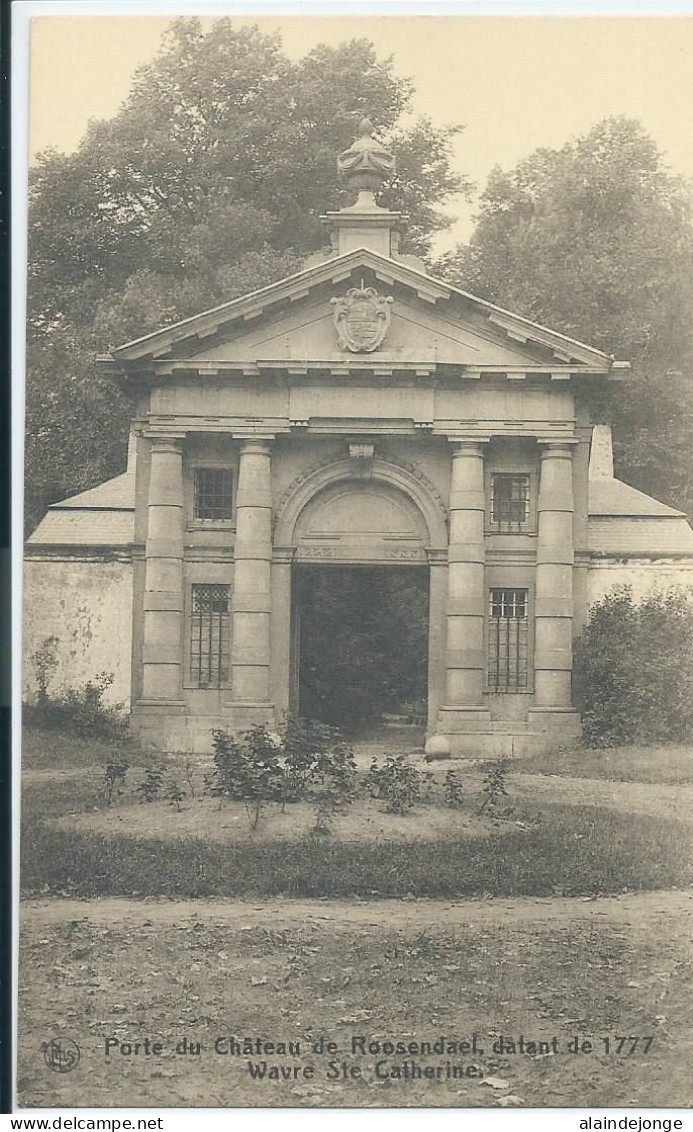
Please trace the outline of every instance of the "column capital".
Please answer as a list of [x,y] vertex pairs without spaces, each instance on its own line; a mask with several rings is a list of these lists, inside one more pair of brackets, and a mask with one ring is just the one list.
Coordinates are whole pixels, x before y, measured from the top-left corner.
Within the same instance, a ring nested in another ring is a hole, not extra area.
[[561,439],[538,440],[540,451],[540,459],[553,458],[559,458],[572,459],[573,452],[579,443],[579,438],[567,438]]
[[453,447],[453,457],[471,455],[484,456],[486,448],[490,442],[491,437],[461,437],[452,435],[448,435],[447,440]]
[[161,434],[146,431],[142,434],[150,441],[150,447],[152,452],[173,452],[177,454],[181,454],[186,434],[182,433]]
[[243,432],[233,432],[232,436],[235,441],[239,442],[241,452],[248,452],[269,453],[271,449],[271,443],[275,440],[276,434],[272,433],[262,433],[262,434]]

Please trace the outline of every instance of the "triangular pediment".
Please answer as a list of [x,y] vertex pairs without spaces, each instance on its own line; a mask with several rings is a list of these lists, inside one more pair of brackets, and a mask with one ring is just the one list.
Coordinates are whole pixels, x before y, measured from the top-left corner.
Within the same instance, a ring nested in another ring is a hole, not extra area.
[[[109,359],[123,368],[161,372],[183,368],[187,362],[202,370],[216,367],[249,372],[276,369],[328,368],[334,370],[356,367],[428,371],[453,365],[471,371],[555,370],[564,369],[606,374],[613,363],[605,354],[494,306],[400,262],[360,248],[345,255],[330,258],[280,282],[115,349]],[[370,288],[389,301],[387,329],[382,341],[373,351],[352,350],[339,339],[333,300],[342,299],[351,288]]]

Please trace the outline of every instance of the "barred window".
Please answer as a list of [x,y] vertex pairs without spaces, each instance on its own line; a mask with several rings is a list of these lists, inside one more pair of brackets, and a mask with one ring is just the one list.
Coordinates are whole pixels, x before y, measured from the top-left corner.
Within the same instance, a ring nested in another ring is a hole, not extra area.
[[491,521],[493,526],[502,531],[520,530],[527,521],[529,513],[529,476],[520,474],[493,474],[491,481]]
[[229,586],[224,584],[193,584],[192,589],[190,668],[191,681],[201,688],[217,688],[227,683],[229,679]]
[[232,473],[230,468],[197,467],[194,473],[194,518],[205,520],[226,520],[232,518]]
[[493,588],[490,592],[490,606],[488,652],[488,686],[490,690],[509,692],[528,689],[528,591],[524,589]]

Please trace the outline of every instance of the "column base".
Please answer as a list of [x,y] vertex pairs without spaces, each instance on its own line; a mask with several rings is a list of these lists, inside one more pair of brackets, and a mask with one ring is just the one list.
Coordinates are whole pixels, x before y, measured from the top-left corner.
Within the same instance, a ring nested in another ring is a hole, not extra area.
[[186,714],[186,704],[182,701],[151,699],[142,699],[133,705],[130,717],[131,730],[145,748],[167,753],[189,750],[189,740]]
[[265,725],[273,728],[277,726],[277,715],[274,703],[262,701],[230,701],[224,704],[224,711],[228,713],[227,730],[237,733],[247,730],[257,725]]
[[541,752],[556,750],[560,746],[573,744],[581,738],[580,714],[571,709],[542,708],[530,710],[526,721],[490,720],[490,713],[481,709],[465,709],[456,707],[440,709],[435,733],[429,735],[425,748],[426,761],[451,758],[503,758],[524,757]]
[[465,733],[488,730],[491,723],[491,711],[483,706],[456,706],[441,706],[438,713],[438,732],[443,734],[456,733]]
[[237,736],[257,724],[264,724],[273,729],[276,725],[276,711],[273,703],[232,703],[223,705],[222,714],[213,716],[190,714],[185,703],[173,703],[169,701],[141,701],[133,706],[130,718],[132,732],[146,748],[165,753],[189,753],[210,754],[213,749],[213,730],[221,730]]
[[572,739],[579,739],[581,735],[581,718],[579,713],[572,708],[549,707],[535,707],[529,710],[527,718],[529,726],[534,727],[538,730],[546,731],[561,738]]
[[181,713],[185,711],[187,704],[182,700],[173,700],[154,698],[143,698],[135,702],[132,711],[133,714],[146,713],[158,714],[165,713]]

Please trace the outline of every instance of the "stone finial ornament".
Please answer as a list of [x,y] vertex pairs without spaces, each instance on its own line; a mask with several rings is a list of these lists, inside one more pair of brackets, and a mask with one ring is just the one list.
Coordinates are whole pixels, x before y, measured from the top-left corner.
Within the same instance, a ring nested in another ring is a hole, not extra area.
[[372,122],[368,118],[364,118],[359,125],[359,135],[350,148],[340,154],[337,160],[338,171],[345,179],[351,187],[359,192],[377,192],[385,181],[395,173],[395,159],[373,135],[374,129]]

